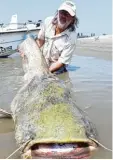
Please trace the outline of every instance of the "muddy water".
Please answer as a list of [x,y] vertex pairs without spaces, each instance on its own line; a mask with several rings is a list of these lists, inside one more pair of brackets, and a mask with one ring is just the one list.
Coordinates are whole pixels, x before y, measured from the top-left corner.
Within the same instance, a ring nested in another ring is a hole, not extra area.
[[[112,147],[112,87],[112,70],[111,60],[106,60],[102,58],[91,57],[87,56],[87,57],[82,53],[78,49],[78,55],[74,55],[71,65],[69,69],[69,72],[64,74],[60,75],[60,78],[71,81],[71,86],[75,94],[74,95],[77,105],[84,109],[95,124],[98,132],[100,142],[107,147],[110,148]],[[3,108],[10,112],[10,104],[15,95],[22,84],[23,73],[21,63],[21,59],[16,54],[10,58],[6,59],[0,59],[0,108]],[[0,119],[0,158],[4,159],[8,156],[17,148],[14,137],[14,128],[13,123],[11,119]],[[102,148],[98,148],[100,149],[94,154],[92,158],[99,159],[108,159],[112,157],[112,153]],[[13,156],[10,158],[19,158],[19,152]],[[78,56],[80,52],[82,56]]]

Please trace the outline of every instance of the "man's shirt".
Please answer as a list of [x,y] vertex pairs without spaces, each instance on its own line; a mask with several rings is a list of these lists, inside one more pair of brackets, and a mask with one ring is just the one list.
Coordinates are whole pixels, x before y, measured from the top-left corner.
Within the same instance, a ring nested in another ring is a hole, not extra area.
[[38,35],[38,39],[46,40],[45,41],[43,48],[43,54],[45,57],[46,61],[49,66],[54,62],[58,61],[64,64],[69,64],[71,60],[72,56],[75,51],[76,45],[76,32],[74,31],[70,32],[69,29],[66,30],[59,34],[55,35],[55,25],[52,24],[53,17],[50,17],[46,18],[44,23],[40,30]]

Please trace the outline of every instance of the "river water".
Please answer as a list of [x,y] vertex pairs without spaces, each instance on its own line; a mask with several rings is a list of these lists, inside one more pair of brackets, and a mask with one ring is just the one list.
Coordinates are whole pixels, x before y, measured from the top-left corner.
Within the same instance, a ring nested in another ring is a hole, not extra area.
[[[78,56],[80,51],[81,50],[77,49],[78,55],[74,55],[71,63],[69,69],[68,73],[63,74],[59,76],[62,79],[71,81],[72,88],[74,93],[75,101],[76,99],[76,104],[86,111],[90,118],[96,126],[98,132],[99,138],[99,142],[111,149],[112,147],[112,61],[101,58],[85,56],[83,50],[80,54],[83,56]],[[0,59],[0,108],[7,109],[5,110],[10,111],[10,104],[14,97],[17,92],[22,85],[23,79],[23,73],[21,61],[21,57],[17,53],[6,59]],[[16,143],[14,137],[14,126],[12,120],[8,119],[0,119],[0,158],[4,159],[10,155],[17,148]],[[112,153],[100,147],[98,151],[94,154],[92,158],[97,159],[112,159]],[[10,158],[19,158],[19,153],[17,153]]]

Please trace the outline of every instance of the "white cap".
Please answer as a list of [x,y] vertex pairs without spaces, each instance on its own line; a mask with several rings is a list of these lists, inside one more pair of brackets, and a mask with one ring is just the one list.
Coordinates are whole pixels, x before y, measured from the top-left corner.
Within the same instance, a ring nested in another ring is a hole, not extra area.
[[75,16],[76,12],[76,8],[75,4],[71,1],[66,1],[62,4],[61,5],[58,10],[64,10],[68,12],[71,16]]

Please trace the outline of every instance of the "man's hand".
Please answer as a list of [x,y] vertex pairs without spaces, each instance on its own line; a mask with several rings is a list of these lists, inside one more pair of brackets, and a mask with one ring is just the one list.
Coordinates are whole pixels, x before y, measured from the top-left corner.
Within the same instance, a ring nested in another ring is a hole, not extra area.
[[37,39],[36,38],[36,42],[39,48],[41,48],[45,42],[45,40]]
[[24,53],[19,50],[17,46],[17,52],[19,52],[21,57],[24,58]]
[[23,59],[24,57],[24,53],[20,52],[20,55]]

